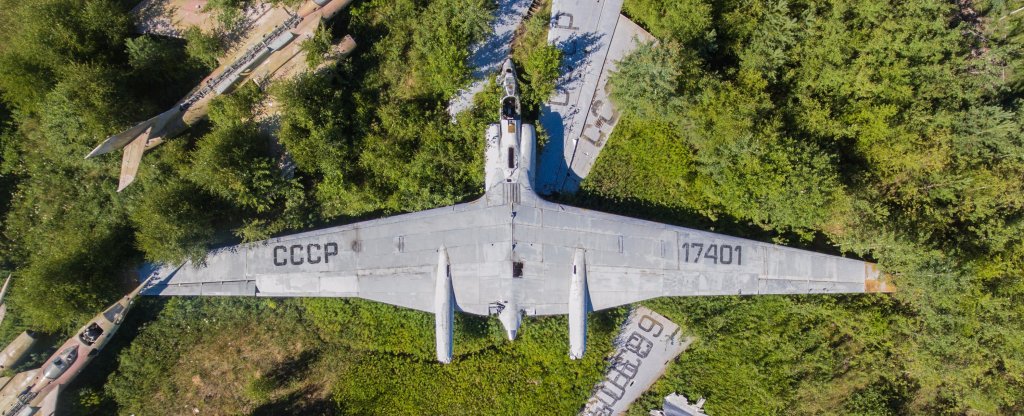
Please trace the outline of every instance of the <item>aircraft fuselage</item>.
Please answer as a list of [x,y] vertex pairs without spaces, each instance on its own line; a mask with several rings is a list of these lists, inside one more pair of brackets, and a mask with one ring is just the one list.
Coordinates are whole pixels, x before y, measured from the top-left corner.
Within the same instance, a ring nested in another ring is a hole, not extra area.
[[26,387],[9,406],[0,410],[0,415],[31,415],[40,407],[43,400],[54,390],[71,382],[107,344],[111,338],[117,331],[144,285],[143,284],[104,311],[98,314],[56,350],[36,372],[24,383]]

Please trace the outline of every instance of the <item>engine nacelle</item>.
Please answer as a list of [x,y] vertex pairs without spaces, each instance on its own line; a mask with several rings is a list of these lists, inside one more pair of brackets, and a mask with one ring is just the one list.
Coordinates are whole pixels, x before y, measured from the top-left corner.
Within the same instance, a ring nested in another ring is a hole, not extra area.
[[584,249],[577,249],[574,255],[569,294],[569,306],[568,310],[570,347],[569,356],[573,360],[582,358],[586,350],[587,328],[587,314],[589,309],[585,254]]
[[535,174],[536,168],[535,164],[536,158],[536,132],[534,126],[530,124],[522,124],[521,128],[520,145],[521,160],[520,163],[520,182],[524,182],[529,189],[533,189],[535,181]]
[[454,298],[449,258],[445,247],[442,246],[439,250],[438,264],[435,276],[435,338],[437,359],[442,363],[450,363],[453,355],[453,329],[454,307]]

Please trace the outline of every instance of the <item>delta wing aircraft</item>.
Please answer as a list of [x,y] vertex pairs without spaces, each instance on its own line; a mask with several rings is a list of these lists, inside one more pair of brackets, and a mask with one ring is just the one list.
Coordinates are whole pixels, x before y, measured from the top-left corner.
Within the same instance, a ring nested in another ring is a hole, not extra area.
[[504,90],[498,122],[487,129],[485,196],[473,202],[282,237],[211,251],[203,263],[157,269],[143,295],[165,295],[299,297],[358,297],[435,314],[437,360],[451,362],[454,312],[497,316],[511,341],[516,338],[523,316],[569,315],[570,359],[582,358],[586,347],[586,316],[590,312],[664,296],[863,293],[891,291],[872,263],[572,207],[543,200],[535,192],[535,127],[521,121],[517,78],[511,60],[504,63],[498,81]]
[[[118,191],[122,190],[134,181],[144,152],[179,134],[189,127],[207,116],[209,103],[214,97],[229,92],[247,79],[259,83],[275,75],[291,76],[296,74],[295,65],[304,61],[305,54],[301,49],[301,41],[312,36],[322,20],[330,20],[353,0],[309,0],[300,7],[296,13],[286,12],[286,19],[226,64],[217,69],[200,83],[192,92],[168,110],[125,131],[109,137],[85,157],[92,158],[124,147]],[[336,52],[343,56],[351,52],[355,44],[351,37],[346,36],[335,48]]]

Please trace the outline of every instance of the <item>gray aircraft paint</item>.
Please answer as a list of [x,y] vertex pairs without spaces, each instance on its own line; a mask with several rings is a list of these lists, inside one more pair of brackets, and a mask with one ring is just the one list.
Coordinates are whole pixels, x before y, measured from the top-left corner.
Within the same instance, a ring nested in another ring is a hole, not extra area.
[[[453,296],[461,311],[485,316],[493,303],[514,301],[527,315],[568,314],[573,253],[579,248],[586,249],[587,281],[593,311],[664,296],[853,293],[866,292],[866,282],[878,279],[877,270],[865,262],[582,209],[544,201],[522,183],[504,183],[491,188],[483,198],[470,203],[320,230],[211,251],[203,265],[185,264],[177,268],[158,270],[158,280],[143,292],[148,295],[203,295],[359,297],[432,313],[437,249],[446,246],[450,260]],[[516,262],[521,264],[521,277],[512,277]]]
[[450,265],[446,250],[443,246],[439,251],[438,255],[435,285],[435,327],[436,351],[438,362],[448,363],[452,360],[453,350],[452,346],[453,332],[454,310]]
[[577,249],[574,255],[570,285],[568,314],[569,326],[570,348],[569,355],[570,359],[581,359],[586,349],[586,330],[588,307],[587,295],[588,291],[587,286],[585,251],[581,249]]
[[673,392],[663,399],[663,410],[650,410],[650,416],[709,416],[703,410],[703,406],[705,402],[705,398],[700,398],[694,403],[690,403],[686,397]]
[[[514,118],[499,117],[498,139],[488,145],[485,165],[488,181],[484,196],[473,202],[275,238],[211,251],[201,265],[189,263],[157,270],[142,294],[163,295],[309,297],[357,297],[437,314],[440,323],[448,310],[439,306],[438,279],[450,279],[451,304],[460,311],[480,315],[498,315],[510,339],[514,339],[522,316],[560,315],[570,313],[572,265],[585,263],[587,310],[600,310],[663,296],[856,293],[885,290],[872,263],[567,206],[543,200],[533,191],[534,144],[533,128],[521,122],[517,113]],[[443,362],[451,346],[450,331],[438,326],[438,358]],[[447,253],[446,276],[439,275],[439,249]],[[583,345],[574,345],[571,353],[582,352]]]

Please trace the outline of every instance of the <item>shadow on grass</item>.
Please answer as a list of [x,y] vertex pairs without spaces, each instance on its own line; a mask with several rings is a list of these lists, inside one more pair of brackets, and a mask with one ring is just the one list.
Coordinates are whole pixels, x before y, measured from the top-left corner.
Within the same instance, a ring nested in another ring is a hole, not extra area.
[[[251,415],[272,415],[291,414],[314,415],[338,414],[335,404],[328,398],[324,398],[319,386],[311,383],[295,390],[272,402],[261,405],[253,411]],[[283,387],[287,388],[289,383],[300,382],[307,377],[315,364],[321,358],[321,350],[307,350],[279,364],[265,375],[270,384],[278,388]]]
[[302,379],[309,371],[312,365],[320,356],[320,351],[316,350],[307,350],[283,362],[266,374],[266,378],[270,380],[274,385],[282,385],[289,382]]
[[334,404],[329,398],[316,397],[320,394],[315,386],[306,386],[272,403],[265,404],[257,408],[251,413],[253,416],[290,415],[333,415],[339,413]]
[[471,315],[464,313],[459,315],[456,329],[470,338],[485,338],[490,336],[491,330],[490,318],[486,316]]

